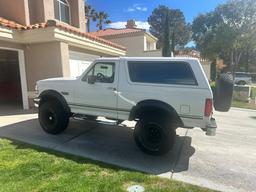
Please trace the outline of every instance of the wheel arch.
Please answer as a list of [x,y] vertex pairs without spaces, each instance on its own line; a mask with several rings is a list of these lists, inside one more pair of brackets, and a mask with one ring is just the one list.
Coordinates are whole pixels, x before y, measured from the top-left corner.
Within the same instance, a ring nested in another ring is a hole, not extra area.
[[65,98],[58,92],[54,90],[46,90],[42,92],[39,96],[40,101],[39,104],[39,108],[41,104],[47,101],[56,101],[58,102],[63,106],[64,110],[70,113],[71,111]]
[[154,112],[155,113],[163,112],[165,114],[169,117],[173,118],[175,120],[175,124],[177,124],[177,126],[183,126],[183,123],[176,110],[170,105],[162,101],[156,100],[142,100],[144,101],[140,101],[136,106],[135,105],[132,109],[129,116],[129,120],[134,120],[140,118],[140,117],[142,114]]

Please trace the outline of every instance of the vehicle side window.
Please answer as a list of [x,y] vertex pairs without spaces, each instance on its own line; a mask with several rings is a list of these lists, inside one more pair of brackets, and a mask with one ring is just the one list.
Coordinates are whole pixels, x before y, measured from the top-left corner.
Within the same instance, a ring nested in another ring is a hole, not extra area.
[[198,85],[193,72],[189,64],[185,62],[175,61],[166,62],[166,61],[161,62],[145,61],[140,62],[134,61],[129,61],[128,64],[130,79],[133,82],[145,83],[166,84],[187,85]]
[[101,63],[96,63],[91,70],[87,73],[83,79],[83,81],[87,81],[89,77],[93,77],[95,80],[95,82],[102,83],[112,83],[114,82],[115,72],[115,63],[99,62]]

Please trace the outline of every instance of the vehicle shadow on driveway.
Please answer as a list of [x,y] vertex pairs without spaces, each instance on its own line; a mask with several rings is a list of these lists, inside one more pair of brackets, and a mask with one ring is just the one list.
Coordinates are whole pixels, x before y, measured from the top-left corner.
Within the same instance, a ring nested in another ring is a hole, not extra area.
[[177,136],[174,148],[167,154],[163,156],[151,156],[143,153],[137,148],[133,139],[133,128],[129,127],[125,127],[105,125],[98,124],[93,122],[77,121],[72,120],[67,130],[63,133],[59,135],[47,135],[41,128],[37,119],[34,119],[0,127],[0,137],[2,137],[27,143],[79,156],[113,165],[152,174],[161,174],[169,172],[179,172],[186,171],[189,166],[189,160],[196,150],[191,145],[192,138],[185,135],[186,136]]

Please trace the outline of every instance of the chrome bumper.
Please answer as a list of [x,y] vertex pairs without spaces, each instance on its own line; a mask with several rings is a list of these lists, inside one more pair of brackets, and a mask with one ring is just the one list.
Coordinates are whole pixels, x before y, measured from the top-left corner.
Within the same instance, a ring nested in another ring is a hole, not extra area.
[[38,108],[40,103],[40,98],[35,98],[33,99],[34,103],[34,106]]

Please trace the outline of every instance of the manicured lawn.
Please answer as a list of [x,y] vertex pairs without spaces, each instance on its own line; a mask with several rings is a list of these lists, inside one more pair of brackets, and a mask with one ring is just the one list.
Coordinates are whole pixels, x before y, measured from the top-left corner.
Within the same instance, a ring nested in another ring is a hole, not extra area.
[[[243,102],[241,101],[233,100],[232,103],[232,107],[242,108],[249,109],[255,109],[256,111],[256,104],[252,103]],[[254,99],[256,98],[256,87],[252,87],[252,90],[250,96],[253,100]]]
[[243,108],[248,109],[252,109],[256,110],[256,104],[251,104],[253,103],[250,104],[245,102],[239,101],[235,101],[235,99],[232,103],[232,107]]
[[27,191],[25,192],[34,191],[59,191],[63,192],[84,191],[90,191],[95,192],[100,191],[113,192],[126,191],[127,187],[133,184],[138,184],[142,185],[147,189],[144,191],[155,191],[159,192],[165,191],[172,192],[176,191],[181,192],[185,191],[190,192],[211,192],[211,190],[195,186],[176,181],[166,179],[162,179],[157,177],[112,166],[78,157],[47,150],[25,144],[4,139],[0,139],[0,192]]

